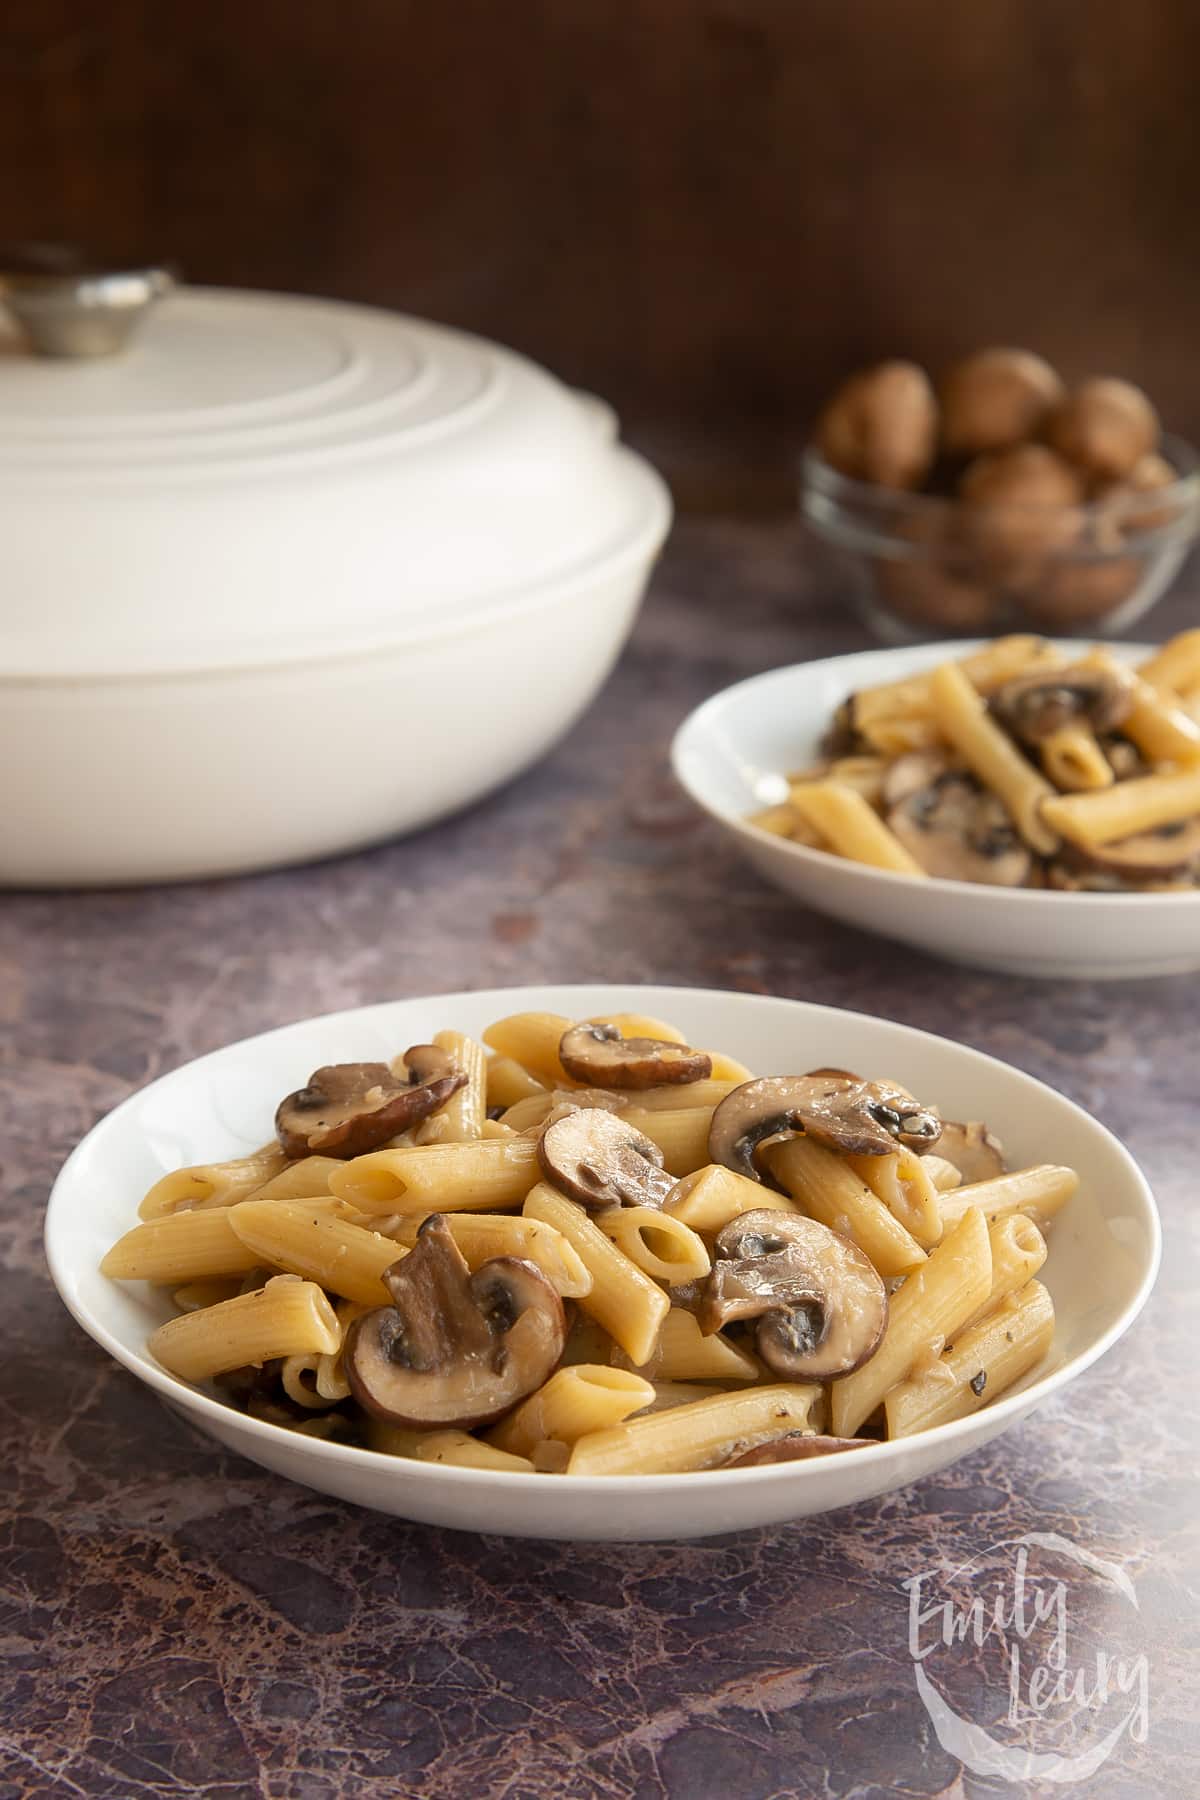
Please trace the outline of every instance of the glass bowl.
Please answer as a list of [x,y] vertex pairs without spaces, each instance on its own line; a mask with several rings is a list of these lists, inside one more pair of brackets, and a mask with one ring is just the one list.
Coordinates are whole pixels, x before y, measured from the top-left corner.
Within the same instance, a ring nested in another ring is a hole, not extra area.
[[969,507],[959,499],[887,489],[842,475],[810,448],[801,461],[801,511],[818,535],[837,550],[861,614],[886,642],[899,643],[954,636],[984,636],[1017,629],[1090,636],[1120,634],[1152,606],[1175,578],[1200,524],[1200,456],[1180,438],[1166,437],[1161,452],[1179,473],[1174,483],[1145,493],[1118,493],[1069,508],[1007,505]]

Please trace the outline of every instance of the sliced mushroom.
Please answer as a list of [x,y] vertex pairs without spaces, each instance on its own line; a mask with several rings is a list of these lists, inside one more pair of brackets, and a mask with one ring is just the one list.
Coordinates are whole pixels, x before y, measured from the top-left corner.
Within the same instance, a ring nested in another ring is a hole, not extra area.
[[931,1149],[940,1135],[940,1121],[908,1093],[887,1083],[862,1081],[842,1072],[819,1073],[804,1076],[759,1078],[739,1085],[713,1109],[708,1146],[710,1159],[754,1180],[762,1180],[754,1159],[756,1148],[768,1138],[802,1132],[821,1144],[844,1153],[878,1155],[894,1152],[898,1144],[918,1149]]
[[[1133,885],[1141,885],[1190,873],[1200,861],[1200,818],[1168,824],[1119,841],[1087,850],[1072,846],[1065,847],[1052,870],[1052,881],[1057,867],[1063,874],[1085,877],[1092,872],[1119,877]],[[1071,885],[1084,885],[1082,880]]]
[[941,1136],[937,1145],[937,1154],[957,1168],[966,1184],[989,1180],[1004,1173],[1007,1167],[1001,1143],[982,1121],[961,1122],[943,1121]]
[[568,1196],[593,1209],[629,1204],[661,1207],[676,1181],[662,1168],[663,1154],[656,1144],[613,1113],[599,1109],[571,1110],[551,1119],[538,1142],[538,1160],[548,1180]]
[[809,1218],[763,1209],[748,1211],[726,1225],[716,1237],[714,1266],[705,1281],[699,1317],[702,1332],[710,1335],[732,1320],[756,1319],[755,1346],[760,1357],[774,1373],[796,1381],[828,1381],[860,1366],[876,1349],[888,1320],[886,1287],[867,1256],[852,1240]]
[[623,1089],[643,1089],[662,1084],[685,1084],[708,1078],[712,1067],[710,1055],[673,1042],[646,1037],[623,1038],[615,1024],[587,1023],[573,1026],[560,1040],[559,1057],[564,1068],[573,1079],[596,1086]]
[[881,792],[884,808],[891,808],[901,804],[911,796],[928,788],[949,771],[950,765],[945,756],[938,751],[913,751],[901,755],[888,765],[884,775]]
[[1131,685],[1112,671],[1079,667],[1038,671],[1011,679],[990,696],[990,711],[1020,742],[1034,746],[1069,723],[1085,720],[1098,732],[1114,731],[1126,718],[1132,704]]
[[437,1110],[456,1091],[467,1083],[468,1076],[444,1050],[432,1045],[416,1045],[405,1053],[408,1081],[397,1076],[386,1064],[376,1062],[329,1065],[315,1071],[305,1086],[286,1097],[278,1107],[275,1121],[278,1138],[287,1156],[294,1158],[320,1154],[346,1159],[372,1151]]
[[1020,886],[1030,877],[1032,854],[1020,837],[1003,803],[966,770],[947,769],[925,786],[913,791],[888,809],[885,822],[929,875],[946,879],[1011,887]]
[[723,1469],[756,1467],[812,1458],[867,1447],[876,1441],[869,1438],[843,1438],[811,1433],[788,1432],[747,1449],[736,1445],[726,1459],[715,1466]]
[[493,1258],[472,1274],[442,1215],[433,1214],[423,1223],[412,1251],[384,1272],[393,1303],[362,1315],[350,1328],[343,1364],[355,1398],[373,1417],[414,1428],[465,1427],[491,1422],[543,1383],[559,1361],[565,1344],[566,1326],[561,1298],[534,1264],[515,1257]]

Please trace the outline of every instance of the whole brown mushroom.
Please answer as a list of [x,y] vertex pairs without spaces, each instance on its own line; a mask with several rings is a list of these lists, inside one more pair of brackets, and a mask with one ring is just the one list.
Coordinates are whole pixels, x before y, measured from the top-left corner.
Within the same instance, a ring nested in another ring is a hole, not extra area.
[[978,458],[967,467],[959,485],[964,507],[964,531],[983,562],[999,578],[1025,577],[1047,557],[1061,552],[1078,539],[1083,525],[1084,484],[1078,473],[1055,452],[1040,445],[1026,445]]
[[1010,448],[1036,437],[1052,409],[1063,399],[1063,382],[1048,362],[1031,352],[1019,349],[994,347],[980,350],[955,363],[943,378],[939,395],[942,412],[942,446],[949,454],[970,456]]
[[1094,478],[1120,479],[1131,472],[1141,457],[1157,448],[1160,428],[1157,413],[1146,395],[1130,382],[1110,377],[1093,377],[1077,385],[1052,413],[1044,428],[1047,445]]
[[895,359],[854,375],[839,389],[819,419],[815,435],[816,446],[827,463],[845,475],[893,489],[915,489],[923,483],[935,458],[938,423],[937,404],[929,377],[914,363]]

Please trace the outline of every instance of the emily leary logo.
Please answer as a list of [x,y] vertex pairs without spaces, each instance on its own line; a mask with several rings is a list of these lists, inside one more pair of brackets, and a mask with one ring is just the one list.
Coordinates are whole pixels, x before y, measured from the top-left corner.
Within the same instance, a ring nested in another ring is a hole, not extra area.
[[[1149,1730],[1149,1673],[1146,1653],[1130,1648],[1139,1631],[1137,1595],[1126,1572],[1054,1533],[1033,1532],[1002,1542],[958,1568],[928,1570],[901,1583],[909,1597],[908,1639],[918,1691],[942,1748],[975,1774],[1013,1782],[1076,1783],[1091,1777],[1125,1740],[1143,1744]],[[1071,1618],[1072,1599],[1084,1623]]]

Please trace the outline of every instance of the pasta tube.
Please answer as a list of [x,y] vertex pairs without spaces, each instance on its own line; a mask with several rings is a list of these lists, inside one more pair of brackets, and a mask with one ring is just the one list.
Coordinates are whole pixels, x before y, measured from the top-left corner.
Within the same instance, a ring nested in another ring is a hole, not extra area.
[[407,1253],[393,1239],[328,1214],[307,1209],[301,1202],[263,1202],[250,1200],[231,1210],[231,1223],[236,1234],[257,1258],[311,1280],[342,1297],[368,1305],[382,1306],[390,1303],[390,1296],[382,1280],[383,1273]]
[[1023,1213],[1040,1222],[1052,1217],[1078,1189],[1079,1177],[1072,1168],[1055,1165],[1038,1165],[940,1193],[939,1200],[944,1229],[948,1230],[961,1219],[969,1208],[978,1207],[990,1223],[1008,1214]]
[[508,1108],[521,1100],[536,1096],[546,1091],[544,1083],[511,1058],[495,1055],[489,1058],[486,1067],[486,1094],[488,1107]]
[[344,1165],[336,1158],[314,1154],[291,1162],[264,1184],[245,1194],[243,1198],[261,1200],[307,1200],[330,1192],[330,1175]]
[[854,1436],[896,1382],[905,1378],[921,1359],[939,1350],[988,1298],[992,1283],[991,1251],[983,1213],[972,1207],[919,1268],[909,1275],[890,1300],[888,1322],[878,1349],[859,1369],[833,1382],[830,1393],[831,1427],[834,1436]]
[[1200,627],[1176,635],[1139,667],[1137,673],[1142,681],[1155,688],[1171,690],[1181,695],[1200,683]]
[[652,1140],[663,1153],[665,1167],[670,1174],[680,1176],[688,1175],[709,1161],[708,1140],[712,1109],[703,1107],[680,1107],[676,1109],[647,1110],[631,1106],[620,1115],[633,1128]]
[[697,1401],[634,1419],[578,1439],[571,1456],[567,1473],[586,1476],[671,1473],[706,1468],[725,1459],[732,1451],[791,1432],[810,1430],[810,1413],[821,1392],[813,1385],[785,1384],[754,1388]]
[[286,1167],[287,1159],[278,1143],[273,1142],[245,1156],[225,1161],[191,1166],[171,1172],[152,1185],[139,1206],[139,1216],[145,1220],[155,1219],[180,1209],[233,1205],[276,1176]]
[[1084,660],[1084,667],[1100,669],[1118,678],[1129,694],[1129,709],[1120,726],[1121,733],[1133,742],[1151,763],[1171,762],[1190,767],[1200,761],[1200,727],[1161,685],[1153,685],[1118,662],[1109,650],[1097,647]]
[[[447,1216],[449,1230],[472,1272],[494,1257],[513,1256],[535,1263],[563,1298],[580,1298],[590,1290],[593,1278],[572,1244],[550,1224],[516,1215],[463,1212]],[[415,1243],[422,1221],[413,1215],[403,1221],[396,1240],[410,1247]]]
[[768,1147],[762,1155],[770,1171],[809,1216],[851,1238],[866,1253],[882,1277],[891,1277],[908,1273],[924,1262],[926,1254],[914,1237],[861,1180],[844,1158],[803,1136],[795,1136]]
[[[969,654],[956,665],[971,684],[981,693],[990,692],[1019,674],[1061,661],[1059,653],[1043,639],[1028,635],[1013,635],[994,640]],[[926,673],[859,690],[854,697],[854,723],[859,728],[878,718],[905,717],[932,718],[936,711],[930,674]]]
[[1046,1355],[1054,1334],[1054,1310],[1049,1294],[1040,1282],[1033,1281],[961,1334],[933,1368],[899,1383],[886,1395],[884,1403],[889,1439],[906,1436],[972,1413],[1011,1387]]
[[855,788],[830,780],[797,783],[791,790],[791,802],[806,822],[821,833],[835,853],[855,862],[924,879],[927,873]]
[[530,1456],[538,1442],[552,1440],[571,1445],[584,1435],[618,1423],[652,1403],[656,1394],[651,1383],[640,1376],[614,1367],[582,1364],[558,1370],[548,1381],[487,1434],[488,1442],[515,1454]]
[[368,1212],[425,1214],[463,1210],[492,1211],[518,1205],[539,1177],[536,1142],[531,1138],[517,1137],[510,1139],[481,1139],[474,1143],[407,1147],[373,1152],[346,1162],[332,1178],[333,1193]]
[[867,1186],[922,1247],[928,1249],[938,1242],[942,1234],[942,1220],[936,1187],[921,1157],[909,1149],[901,1148],[895,1154],[879,1156],[865,1155],[846,1155],[845,1161],[854,1174]]
[[1042,811],[1050,827],[1084,848],[1110,843],[1169,824],[1185,822],[1200,813],[1200,766],[1165,774],[1155,774],[1122,781],[1102,791],[1046,799]]
[[490,1025],[482,1034],[484,1043],[499,1054],[512,1059],[551,1087],[569,1087],[574,1085],[562,1065],[558,1054],[561,1038],[574,1022],[564,1016],[551,1013],[531,1011],[509,1016]]
[[288,1275],[270,1279],[263,1288],[196,1312],[181,1314],[167,1321],[149,1337],[149,1351],[171,1374],[196,1383],[241,1366],[304,1353],[337,1350],[341,1335],[332,1307],[318,1285]]
[[677,1218],[649,1205],[611,1208],[597,1214],[595,1222],[610,1240],[640,1269],[654,1280],[671,1285],[680,1285],[706,1276],[712,1267],[709,1254],[698,1234]]
[[1048,809],[1051,803],[1062,804],[1051,784],[1025,758],[989,716],[983,700],[959,667],[948,662],[933,671],[930,677],[936,718],[943,734],[982,783],[1000,797],[1024,841],[1040,853],[1051,854],[1058,848],[1058,841]]
[[574,1247],[592,1277],[592,1288],[578,1300],[579,1306],[598,1322],[638,1366],[651,1355],[669,1306],[668,1296],[623,1255],[581,1208],[545,1183],[539,1183],[525,1198],[524,1215],[555,1227]]
[[260,1260],[233,1231],[230,1208],[208,1208],[197,1211],[169,1213],[131,1228],[107,1253],[100,1264],[101,1273],[115,1280],[142,1280],[160,1284],[182,1284],[209,1277],[243,1274],[256,1267]]
[[692,1312],[673,1306],[664,1319],[652,1355],[638,1368],[653,1381],[710,1381],[741,1382],[758,1380],[762,1372],[755,1359],[717,1331],[705,1337]]
[[1085,722],[1074,722],[1062,726],[1042,739],[1039,748],[1044,771],[1057,788],[1067,791],[1086,791],[1100,789],[1113,785],[1115,779],[1113,769],[1100,746],[1090,725]]
[[726,1223],[746,1211],[764,1209],[794,1212],[798,1209],[792,1200],[719,1164],[710,1163],[679,1181],[664,1204],[663,1214],[676,1218],[696,1231],[715,1235]]

